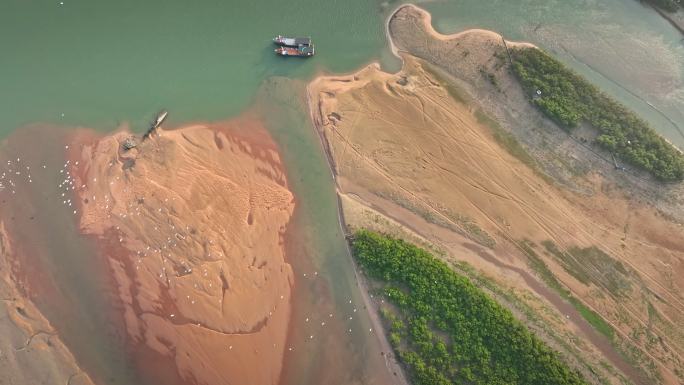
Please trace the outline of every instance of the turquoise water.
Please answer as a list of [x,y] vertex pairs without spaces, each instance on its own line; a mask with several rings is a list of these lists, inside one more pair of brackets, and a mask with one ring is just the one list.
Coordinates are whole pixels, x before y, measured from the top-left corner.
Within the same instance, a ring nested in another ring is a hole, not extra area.
[[[42,121],[89,126],[109,131],[124,121],[131,122],[134,129],[141,130],[159,108],[170,109],[172,122],[219,119],[237,114],[248,105],[261,81],[271,75],[307,76],[324,67],[332,71],[349,71],[368,61],[383,45],[384,34],[374,2],[361,0],[320,2],[307,0],[281,1],[186,1],[86,0],[42,1],[4,0],[0,6],[0,75],[2,79],[0,94],[0,133],[5,134],[26,123]],[[318,55],[310,60],[283,60],[273,54],[272,36],[279,34],[309,34],[315,37]]]
[[[29,123],[48,122],[67,126],[87,126],[106,132],[126,122],[140,132],[160,107],[170,109],[170,123],[231,118],[253,105],[280,145],[292,188],[298,198],[295,275],[318,270],[323,283],[317,286],[299,276],[295,309],[306,311],[316,309],[315,318],[330,311],[349,312],[349,297],[358,307],[359,299],[349,257],[337,222],[337,208],[331,177],[303,105],[303,89],[306,81],[319,72],[348,73],[373,60],[396,70],[397,61],[390,56],[384,36],[384,20],[398,4],[373,0],[313,1],[202,1],[5,0],[0,3],[0,138]],[[673,142],[684,146],[684,48],[680,35],[667,22],[635,0],[477,0],[431,1],[423,5],[434,14],[434,26],[444,34],[474,27],[500,30],[509,39],[528,40],[545,48],[638,112]],[[306,353],[287,361],[286,383],[387,383],[378,345],[372,333],[358,333],[368,328],[370,322],[360,315],[353,324],[337,323],[327,337],[307,347]],[[312,35],[317,45],[317,56],[306,60],[275,57],[271,37],[277,33]],[[71,284],[68,276],[78,274],[82,266],[73,261],[73,269],[54,268],[52,279],[62,283],[65,293],[77,293],[90,283],[88,279]],[[54,248],[48,257],[63,262],[87,258],[86,246]],[[78,356],[97,354],[87,336],[63,336]],[[84,309],[75,319],[94,330],[102,321],[93,309]],[[125,362],[104,371],[102,377],[127,369]],[[113,350],[101,353],[100,363],[119,352]],[[303,338],[307,329],[293,331],[292,338]],[[74,254],[68,260],[59,255],[58,249]],[[302,314],[294,314],[293,323],[301,323]],[[356,331],[350,335],[343,335],[350,326]],[[97,298],[81,298],[84,304]]]

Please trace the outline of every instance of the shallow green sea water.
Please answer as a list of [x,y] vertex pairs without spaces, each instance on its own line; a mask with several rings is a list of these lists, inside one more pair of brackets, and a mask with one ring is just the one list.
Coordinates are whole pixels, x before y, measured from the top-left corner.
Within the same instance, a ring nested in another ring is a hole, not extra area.
[[[391,57],[385,41],[384,20],[399,3],[372,0],[320,1],[302,0],[204,1],[64,0],[5,0],[0,3],[0,137],[5,137],[28,123],[45,122],[61,125],[91,127],[106,133],[127,121],[134,131],[142,131],[160,107],[170,110],[169,125],[178,125],[188,121],[226,119],[250,108],[264,117],[264,121],[281,148],[293,191],[298,197],[294,269],[300,283],[293,322],[300,322],[307,312],[316,310],[315,318],[330,312],[349,312],[348,300],[360,304],[351,264],[337,220],[337,208],[331,176],[304,107],[303,89],[306,81],[318,73],[349,73],[376,59],[390,70],[398,70],[398,62]],[[509,39],[530,41],[548,50],[637,112],[675,143],[684,147],[684,50],[679,33],[656,14],[633,0],[453,0],[425,2],[424,6],[433,13],[433,23],[440,32],[449,33],[472,27],[498,30]],[[297,357],[286,362],[291,369],[284,373],[287,383],[383,383],[384,364],[379,355],[379,345],[372,333],[360,333],[369,327],[368,319],[360,314],[352,325],[340,322],[326,339],[318,340]],[[74,266],[52,270],[52,280],[64,286],[63,291],[77,293],[92,284],[89,279],[71,282],[73,277],[88,276],[87,263],[78,263],[92,257],[86,250],[74,251],[73,243],[62,247],[54,246],[46,260],[68,261]],[[277,33],[311,35],[317,44],[317,56],[308,60],[275,57],[270,39]],[[92,308],[98,297],[85,296],[83,313],[73,318],[89,326],[85,328],[71,327],[73,336],[63,336],[78,356],[98,354],[87,335],[78,335],[84,330],[97,330],[101,318]],[[322,285],[303,279],[304,272],[318,271]],[[125,362],[104,371],[108,377],[127,368]],[[104,362],[118,353],[110,349],[94,362]],[[306,329],[293,332],[292,338],[306,337]],[[342,335],[353,325],[355,334]],[[12,148],[13,157],[24,149]],[[68,251],[69,259],[59,259]],[[66,317],[57,311],[54,317]]]

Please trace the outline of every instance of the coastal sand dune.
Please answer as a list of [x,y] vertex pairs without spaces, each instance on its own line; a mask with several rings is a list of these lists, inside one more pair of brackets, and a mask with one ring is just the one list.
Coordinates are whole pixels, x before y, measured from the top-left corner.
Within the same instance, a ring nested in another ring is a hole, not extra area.
[[[80,227],[82,232],[96,237],[104,255],[108,257],[116,281],[125,316],[126,328],[141,361],[149,357],[149,352],[175,365],[184,383],[211,384],[278,384],[285,348],[293,273],[284,258],[283,233],[293,211],[294,203],[274,144],[259,123],[246,120],[210,125],[200,124],[169,131],[161,131],[129,151],[122,150],[122,142],[131,135],[125,132],[99,139],[87,133],[77,134],[70,158],[80,199]],[[140,368],[149,367],[146,362],[140,362]]]
[[[369,212],[385,215],[433,243],[457,259],[466,260],[507,285],[531,291],[526,258],[517,245],[522,240],[532,241],[555,275],[590,307],[600,313],[617,331],[619,340],[630,342],[640,358],[648,357],[658,367],[650,373],[661,378],[663,383],[677,383],[676,373],[682,352],[681,335],[674,326],[682,322],[681,272],[684,267],[684,251],[681,244],[681,226],[664,218],[659,211],[641,201],[630,198],[594,172],[578,178],[582,186],[593,191],[587,196],[563,190],[509,152],[494,135],[502,135],[482,113],[477,102],[495,102],[503,95],[516,95],[515,84],[506,71],[500,36],[489,32],[470,31],[449,37],[440,36],[438,41],[450,41],[450,50],[437,49],[439,45],[423,34],[412,40],[423,58],[429,58],[433,49],[439,60],[457,68],[463,80],[478,89],[478,100],[473,102],[464,90],[445,84],[446,75],[437,76],[438,70],[425,61],[403,52],[404,68],[397,74],[385,74],[374,64],[351,76],[317,78],[309,87],[311,115],[324,140],[341,195],[369,207]],[[603,338],[597,338],[581,319],[565,319],[567,305],[561,301],[558,315],[547,318],[559,331],[577,342],[577,351],[592,363],[606,358],[637,383],[646,383]],[[543,241],[551,241],[563,248],[596,246],[610,256],[599,263],[588,258],[577,263],[586,265],[584,282],[579,282],[562,263],[540,247]],[[393,16],[397,21],[391,31],[404,37],[425,27],[425,13],[414,7],[403,7]],[[493,71],[499,79],[499,92],[480,72]],[[658,336],[658,343],[648,343],[639,333]],[[602,375],[619,383],[618,375],[599,369]],[[626,273],[616,272],[617,260]]]

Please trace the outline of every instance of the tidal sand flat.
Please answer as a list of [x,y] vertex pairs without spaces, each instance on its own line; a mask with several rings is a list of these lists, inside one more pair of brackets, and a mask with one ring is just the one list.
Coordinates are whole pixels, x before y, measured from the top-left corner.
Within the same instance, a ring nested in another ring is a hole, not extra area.
[[[108,256],[122,303],[127,332],[134,345],[140,345],[140,367],[145,371],[144,361],[150,352],[174,363],[183,382],[214,384],[236,382],[257,384],[277,384],[282,365],[289,314],[290,289],[293,283],[292,269],[285,261],[282,237],[294,207],[293,197],[288,189],[277,151],[259,124],[244,122],[192,126],[170,131],[160,131],[126,152],[121,145],[131,134],[121,133],[92,142],[86,137],[77,137],[72,159],[75,184],[84,188],[78,190],[81,213],[79,226],[83,232],[98,238],[104,254]],[[157,374],[150,370],[150,379]]]
[[[450,36],[439,35],[430,27],[428,15],[416,7],[401,7],[390,19],[388,29],[396,52],[401,54],[405,64],[398,74],[386,74],[374,64],[353,75],[317,78],[309,87],[311,114],[328,152],[345,209],[345,218],[356,218],[358,227],[405,227],[414,239],[425,240],[439,249],[447,260],[465,261],[523,298],[548,327],[531,325],[592,381],[678,384],[681,380],[682,335],[676,326],[683,321],[681,268],[684,257],[681,241],[681,185],[660,185],[646,179],[615,172],[613,166],[574,141],[532,107],[509,71],[504,41],[497,33],[474,30]],[[532,138],[520,141],[515,134]]]
[[[226,122],[193,125],[169,131],[157,131],[145,140],[124,130],[105,137],[86,129],[72,130],[29,128],[12,140],[8,157],[22,150],[37,133],[45,136],[47,150],[26,155],[20,166],[23,180],[17,175],[3,179],[3,240],[2,272],[9,289],[3,288],[3,303],[11,321],[23,331],[10,334],[17,349],[37,351],[25,356],[33,361],[23,364],[22,353],[2,354],[17,359],[18,377],[60,383],[90,383],[75,361],[100,384],[218,384],[229,383],[278,384],[286,347],[293,273],[285,258],[283,235],[295,207],[275,144],[257,119],[244,119]],[[37,377],[30,367],[48,374]],[[74,356],[59,342],[62,337]],[[38,309],[55,325],[51,328]],[[22,288],[20,293],[9,284]]]

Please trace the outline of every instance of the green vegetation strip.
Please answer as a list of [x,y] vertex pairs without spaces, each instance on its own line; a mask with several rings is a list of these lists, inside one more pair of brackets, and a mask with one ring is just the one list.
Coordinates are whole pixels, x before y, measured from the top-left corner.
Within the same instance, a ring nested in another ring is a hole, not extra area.
[[684,156],[634,113],[602,92],[583,78],[541,50],[534,48],[519,48],[511,51],[513,59],[513,70],[532,102],[546,115],[565,129],[570,130],[585,121],[600,132],[595,141],[602,147],[627,162],[650,173],[660,180],[667,181],[681,181],[684,177]]
[[534,244],[528,241],[523,241],[518,243],[527,256],[530,267],[534,270],[545,283],[554,290],[562,297],[574,306],[586,321],[590,324],[599,332],[613,341],[614,331],[611,325],[606,322],[600,315],[589,308],[583,303],[572,295],[572,293],[559,282],[543,260],[533,249]]
[[560,361],[558,355],[535,336],[506,309],[498,304],[464,277],[458,274],[426,251],[403,241],[361,229],[354,236],[352,242],[353,254],[367,275],[378,285],[392,306],[384,308],[383,313],[390,326],[390,340],[399,357],[406,366],[415,385],[474,384],[523,384],[527,385],[586,384],[580,374],[570,369]]
[[580,282],[586,285],[593,283],[608,290],[614,296],[623,296],[629,293],[631,286],[629,278],[630,274],[626,267],[619,261],[614,259],[600,249],[594,246],[584,248],[572,247],[565,251],[561,251],[555,243],[549,240],[541,242],[541,243],[549,254],[556,258],[566,272],[567,272]]

